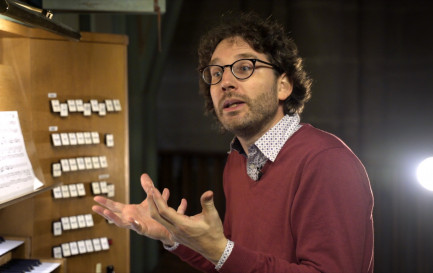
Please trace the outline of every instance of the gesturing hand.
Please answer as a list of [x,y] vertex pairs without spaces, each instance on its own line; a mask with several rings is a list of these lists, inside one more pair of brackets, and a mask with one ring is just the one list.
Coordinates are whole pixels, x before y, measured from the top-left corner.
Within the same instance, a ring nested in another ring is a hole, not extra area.
[[194,250],[202,255],[212,263],[217,264],[227,244],[227,240],[224,235],[222,222],[214,205],[213,200],[213,191],[206,191],[201,197],[202,213],[192,216],[187,216],[173,209],[167,205],[167,201],[163,191],[162,196],[156,188],[151,188],[148,194],[148,204],[151,217],[166,228],[173,237],[173,240],[186,246]]
[[[144,201],[139,204],[125,204],[118,202],[116,202],[101,196],[97,196],[93,199],[101,205],[92,206],[92,210],[105,218],[114,222],[117,226],[134,230],[139,234],[144,235],[150,238],[162,241],[166,245],[173,245],[174,243],[172,234],[162,225],[151,217],[150,218],[148,197]],[[149,197],[149,193],[153,188],[153,182],[147,174],[143,174],[141,177],[141,186]],[[185,212],[187,204],[185,199],[182,199],[181,203],[177,211],[181,216]],[[164,189],[161,197],[166,203],[169,197],[169,189]]]

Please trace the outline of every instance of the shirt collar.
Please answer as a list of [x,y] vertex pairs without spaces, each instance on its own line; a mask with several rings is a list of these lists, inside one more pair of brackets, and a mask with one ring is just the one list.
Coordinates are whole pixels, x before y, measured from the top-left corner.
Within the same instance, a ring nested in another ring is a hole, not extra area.
[[[298,114],[291,115],[286,115],[273,127],[269,130],[252,145],[249,149],[257,147],[258,150],[268,159],[273,162],[276,158],[281,149],[287,140],[301,127],[300,122],[300,118]],[[238,151],[241,154],[246,155],[238,139],[235,137],[232,141],[230,147],[230,152],[234,150]]]

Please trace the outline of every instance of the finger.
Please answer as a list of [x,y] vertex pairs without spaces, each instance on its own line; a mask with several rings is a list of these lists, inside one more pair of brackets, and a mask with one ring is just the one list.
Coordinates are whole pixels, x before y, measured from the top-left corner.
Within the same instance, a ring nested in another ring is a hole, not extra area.
[[164,189],[162,193],[162,196],[165,201],[168,201],[170,194],[169,189],[165,188]]
[[204,213],[212,213],[216,211],[216,210],[213,199],[213,193],[212,191],[208,191],[204,193],[203,193],[200,199],[201,205]]
[[[155,189],[154,188],[149,191],[148,200],[148,207],[150,216],[155,220],[161,224],[165,227],[170,230],[172,228],[172,224],[163,217],[160,213],[158,206],[156,205],[155,196],[155,192],[160,192]],[[159,195],[159,198],[162,199],[161,195]]]
[[103,212],[103,217],[109,221],[113,222],[115,224],[119,227],[126,228],[130,228],[130,224],[123,218],[117,214],[107,209],[106,208]]
[[172,210],[167,204],[167,202],[161,194],[158,189],[154,188],[152,190],[152,197],[156,206],[156,207],[160,214],[165,212],[166,211],[170,211],[170,209]]
[[100,196],[95,196],[94,199],[94,201],[105,207],[110,210],[114,212],[122,212],[120,211],[124,208],[124,204],[110,200],[110,199]]
[[187,207],[187,200],[183,198],[181,201],[181,202],[177,210],[177,213],[182,214],[184,215]]
[[104,216],[103,213],[103,212],[105,208],[102,207],[97,205],[93,205],[95,206],[92,206],[92,211],[96,212],[97,213],[102,216]]
[[92,210],[97,213],[101,216],[105,218],[106,220],[114,222],[117,225],[121,227],[125,227],[127,224],[127,222],[122,219],[117,213],[107,208],[102,207],[97,205],[93,206],[92,205]]
[[143,234],[142,229],[142,227],[140,223],[136,220],[131,217],[128,221],[130,225],[130,228],[139,234]]
[[141,228],[141,224],[136,220],[134,218],[130,217],[128,220],[128,221],[133,228]]
[[[159,215],[166,221],[171,225],[176,226],[178,226],[184,224],[185,220],[186,220],[185,215],[177,213],[177,211],[172,208],[168,206],[167,202],[163,199],[159,191],[155,188],[153,188],[152,193],[153,191],[152,197]],[[184,204],[181,203],[181,211],[185,210],[186,208],[186,199]]]
[[150,194],[149,193],[148,191],[153,187],[154,187],[154,184],[150,177],[146,174],[142,174],[140,179],[141,181],[142,188],[145,190],[146,194]]
[[107,200],[107,198],[97,195],[99,196],[95,196],[94,198],[94,202],[95,201],[100,204],[104,206],[105,206],[105,204]]
[[97,213],[101,216],[107,220],[112,221],[112,219],[107,216],[104,212],[106,209],[100,206],[94,206],[93,205],[92,210]]

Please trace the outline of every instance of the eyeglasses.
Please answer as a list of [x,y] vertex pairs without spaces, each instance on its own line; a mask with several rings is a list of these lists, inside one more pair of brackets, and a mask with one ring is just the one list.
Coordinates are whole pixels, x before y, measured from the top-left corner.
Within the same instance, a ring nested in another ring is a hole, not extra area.
[[255,70],[256,66],[256,62],[258,62],[272,66],[270,68],[279,70],[277,66],[273,64],[257,59],[239,59],[230,65],[226,65],[222,66],[218,65],[209,65],[199,70],[202,74],[202,78],[206,84],[213,85],[218,84],[222,79],[223,74],[226,67],[230,67],[231,72],[237,79],[242,80],[246,79],[252,76]]

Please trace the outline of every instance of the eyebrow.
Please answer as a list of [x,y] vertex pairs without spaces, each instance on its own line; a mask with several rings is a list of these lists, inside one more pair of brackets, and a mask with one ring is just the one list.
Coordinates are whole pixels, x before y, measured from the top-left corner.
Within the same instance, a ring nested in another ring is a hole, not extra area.
[[[238,59],[257,58],[257,56],[251,53],[243,53],[235,55],[236,58]],[[218,58],[214,58],[216,59],[212,59],[209,64],[212,65],[218,64],[217,63],[221,60]]]

